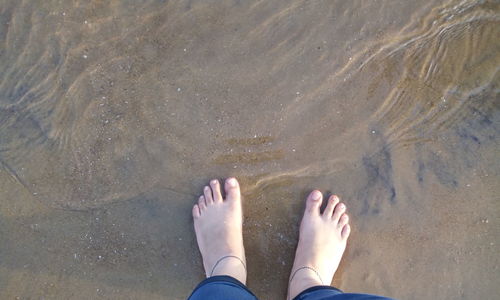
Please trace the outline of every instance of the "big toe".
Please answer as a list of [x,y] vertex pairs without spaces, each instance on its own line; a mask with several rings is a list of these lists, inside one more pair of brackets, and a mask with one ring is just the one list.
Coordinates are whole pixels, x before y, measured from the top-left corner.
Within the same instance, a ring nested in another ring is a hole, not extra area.
[[239,183],[238,182],[235,178],[232,177],[227,179],[225,183],[226,201],[231,202],[235,202],[240,201],[241,196],[240,191]]
[[306,213],[319,214],[320,210],[322,195],[323,194],[319,191],[317,190],[313,190],[309,195],[306,201]]

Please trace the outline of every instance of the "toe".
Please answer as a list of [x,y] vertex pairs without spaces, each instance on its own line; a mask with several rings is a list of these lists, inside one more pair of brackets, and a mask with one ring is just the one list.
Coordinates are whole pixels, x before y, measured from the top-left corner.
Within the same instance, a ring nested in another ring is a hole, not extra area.
[[220,188],[220,184],[218,180],[214,179],[212,181],[211,179],[210,185],[212,189],[212,191],[214,203],[221,203],[223,198],[222,197],[221,191]]
[[204,189],[204,196],[206,203],[207,206],[212,204],[214,203],[212,195],[212,191],[209,186],[205,186]]
[[338,222],[340,219],[340,218],[345,211],[346,209],[346,207],[344,203],[340,203],[336,205],[334,211],[332,218],[332,219],[334,222]]
[[225,183],[226,201],[230,202],[234,202],[239,201],[241,196],[240,193],[240,189],[238,181],[234,178],[228,178]]
[[339,221],[338,226],[339,228],[343,228],[347,223],[348,225],[349,219],[348,215],[344,213],[341,217]]
[[341,234],[342,239],[344,239],[344,240],[348,238],[350,234],[351,229],[349,224],[346,224],[343,228]]
[[323,217],[327,218],[331,218],[332,215],[335,207],[339,201],[339,200],[338,196],[334,195],[333,195],[329,197],[328,203],[323,213]]
[[198,202],[198,206],[200,210],[200,212],[206,208],[206,203],[205,198],[202,194],[202,196],[200,196]]
[[198,218],[201,216],[200,210],[198,205],[196,203],[193,207],[192,212],[193,218],[197,219]]
[[306,201],[306,212],[308,213],[319,214],[319,211],[321,204],[322,195],[320,191],[316,190],[313,190],[309,195]]

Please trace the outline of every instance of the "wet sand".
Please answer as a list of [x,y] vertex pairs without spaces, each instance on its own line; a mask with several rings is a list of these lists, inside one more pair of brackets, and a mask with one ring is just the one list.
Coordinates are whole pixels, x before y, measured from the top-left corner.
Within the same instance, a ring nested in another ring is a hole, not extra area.
[[244,234],[249,274],[248,286],[262,299],[284,299],[305,196],[314,188],[340,195],[348,207],[353,230],[334,285],[346,291],[380,294],[402,299],[491,299],[498,295],[499,254],[500,100],[500,4],[496,1],[143,1],[46,1],[40,2],[0,0],[0,299],[184,299],[204,276],[189,212],[208,179],[237,176],[244,190]]

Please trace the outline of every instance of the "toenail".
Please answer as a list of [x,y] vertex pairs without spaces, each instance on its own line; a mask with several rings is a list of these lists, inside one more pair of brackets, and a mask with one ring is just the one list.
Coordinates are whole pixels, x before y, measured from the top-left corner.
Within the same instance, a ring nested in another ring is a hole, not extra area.
[[345,209],[345,206],[342,202],[340,205],[340,209]]
[[209,191],[209,187],[207,186],[205,186],[204,189],[205,191]]
[[321,196],[320,192],[316,191],[313,191],[312,195],[311,196],[313,200],[318,200],[322,197]]
[[215,180],[213,180],[211,181],[212,185],[214,185],[218,182]]
[[227,182],[228,182],[229,186],[234,187],[236,186],[236,180],[233,178],[229,178]]

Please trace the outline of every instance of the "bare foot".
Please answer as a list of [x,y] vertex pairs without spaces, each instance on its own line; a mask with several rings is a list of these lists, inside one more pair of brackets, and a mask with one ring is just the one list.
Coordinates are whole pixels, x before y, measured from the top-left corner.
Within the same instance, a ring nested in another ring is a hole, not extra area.
[[199,197],[198,204],[194,205],[192,212],[194,220],[194,225],[198,244],[203,260],[204,267],[207,278],[212,276],[221,275],[228,275],[236,279],[245,284],[247,275],[245,257],[242,234],[242,211],[240,190],[238,182],[235,178],[228,178],[225,183],[225,191],[226,199],[222,197],[219,181],[215,179],[210,182],[210,186],[205,186],[203,195]]
[[349,220],[347,214],[345,214],[346,208],[344,204],[339,202],[339,198],[334,195],[329,198],[327,206],[321,215],[320,208],[322,201],[322,196],[321,192],[314,190],[308,197],[306,201],[306,209],[301,224],[298,244],[295,259],[290,278],[288,293],[288,299],[292,299],[307,288],[320,285],[330,285],[344,252],[350,231]]

